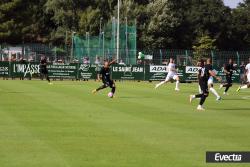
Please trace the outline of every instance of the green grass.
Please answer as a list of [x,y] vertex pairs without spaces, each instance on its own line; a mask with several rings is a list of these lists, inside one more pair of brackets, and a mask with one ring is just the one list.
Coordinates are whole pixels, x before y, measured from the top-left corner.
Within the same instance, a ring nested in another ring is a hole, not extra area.
[[107,96],[109,88],[93,96],[90,92],[101,84],[96,82],[73,82],[67,81],[57,82],[53,85],[49,85],[44,81],[1,81],[0,82],[0,167],[7,167],[192,167],[249,166],[249,164],[205,164],[205,151],[250,151],[250,99],[241,99],[249,95],[250,89],[236,94],[235,90],[237,85],[230,90],[230,96],[223,97],[224,101],[216,102],[214,97],[211,93],[205,104],[207,110],[203,112],[196,112],[198,100],[190,105],[188,100],[189,95],[197,92],[197,84],[182,84],[180,93],[173,91],[174,84],[165,85],[157,90],[153,89],[154,83],[118,82],[116,98],[110,100]]

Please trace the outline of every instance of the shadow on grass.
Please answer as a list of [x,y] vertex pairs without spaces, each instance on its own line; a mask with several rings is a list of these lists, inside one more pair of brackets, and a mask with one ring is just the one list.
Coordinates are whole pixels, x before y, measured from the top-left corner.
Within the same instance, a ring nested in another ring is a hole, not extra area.
[[221,109],[219,110],[232,111],[249,111],[250,113],[250,108],[223,108],[225,109]]
[[0,93],[13,94],[21,94],[26,93],[28,92],[15,91],[4,91]]
[[148,99],[153,97],[146,97],[132,96],[120,96],[122,97],[118,97],[116,98],[125,99],[139,99],[137,98],[144,99]]
[[[235,100],[244,100],[244,99],[241,98],[230,98],[228,99],[226,98],[225,99],[223,98],[223,102],[225,100],[225,101],[231,101],[232,100],[232,101],[235,101]],[[245,100],[246,100],[246,99]]]

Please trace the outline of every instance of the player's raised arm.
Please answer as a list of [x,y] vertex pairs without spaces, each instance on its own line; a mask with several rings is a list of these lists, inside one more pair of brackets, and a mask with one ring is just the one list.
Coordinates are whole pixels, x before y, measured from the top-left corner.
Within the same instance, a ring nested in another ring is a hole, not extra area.
[[115,63],[116,63],[116,59],[112,60],[110,63],[109,61],[109,66]]

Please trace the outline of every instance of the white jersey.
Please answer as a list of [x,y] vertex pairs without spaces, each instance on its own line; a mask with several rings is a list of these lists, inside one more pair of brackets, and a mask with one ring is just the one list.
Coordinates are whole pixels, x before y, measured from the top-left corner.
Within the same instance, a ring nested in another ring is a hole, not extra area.
[[176,65],[173,63],[169,63],[167,67],[168,72],[167,76],[165,80],[168,81],[172,79],[176,80],[178,76],[177,77],[176,68],[175,69]]
[[246,75],[247,73],[247,80],[250,84],[250,63],[248,63],[245,68],[247,71]]
[[249,74],[250,72],[250,63],[248,63],[245,68],[247,70],[247,74]]
[[175,67],[177,66],[173,63],[169,63],[167,68],[169,76],[170,75],[176,74]]

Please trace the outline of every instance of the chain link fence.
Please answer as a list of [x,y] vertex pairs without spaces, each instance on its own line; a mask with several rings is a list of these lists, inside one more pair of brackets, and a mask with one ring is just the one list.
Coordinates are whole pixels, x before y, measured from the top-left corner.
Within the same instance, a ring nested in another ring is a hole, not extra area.
[[[250,56],[250,51],[206,51],[198,53],[192,50],[185,50],[163,49],[152,50],[146,49],[135,49],[129,50],[122,48],[119,51],[119,60],[118,64],[142,64],[161,65],[168,64],[168,62],[171,57],[175,59],[175,63],[179,66],[191,66],[196,65],[197,60],[201,58],[211,58],[213,61],[213,65],[219,67],[223,66],[223,64],[227,63],[230,58],[232,58],[235,64],[239,65],[243,63],[247,63]],[[23,60],[30,62],[38,62],[42,56],[46,56],[50,62],[56,62],[69,63],[76,62],[88,64],[101,64],[104,60],[109,59],[116,58],[116,53],[117,49],[105,49],[96,47],[92,48],[87,48],[78,46],[77,50],[85,50],[83,51],[91,54],[82,55],[81,57],[77,57],[74,52],[74,48],[70,46],[61,46],[61,47],[49,45],[41,44],[25,44],[13,46],[0,44],[0,61],[18,61]],[[142,52],[145,56],[153,59],[138,60],[138,52]],[[127,54],[134,55],[128,57]]]
[[175,59],[175,63],[179,66],[192,66],[197,64],[197,60],[201,59],[210,58],[211,58],[213,62],[213,66],[220,67],[227,63],[229,59],[233,59],[234,63],[238,65],[242,64],[243,63],[247,64],[249,57],[250,59],[250,51],[208,51],[198,52],[198,53],[192,50],[176,50],[168,49],[148,50],[143,50],[142,48],[141,53],[142,51],[144,55],[147,55],[144,57],[154,57],[150,60],[146,60],[142,61],[137,59],[137,63],[144,63],[148,64],[161,65],[168,64],[168,62],[170,58],[174,58]]
[[42,56],[46,56],[49,62],[69,62],[73,61],[73,60],[70,54],[71,47],[67,46],[68,47],[59,47],[50,45],[40,44],[25,44],[12,46],[10,45],[2,45],[4,44],[0,45],[0,61],[19,61],[24,60],[30,62],[35,62],[40,61],[40,60]]

